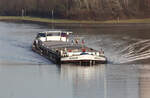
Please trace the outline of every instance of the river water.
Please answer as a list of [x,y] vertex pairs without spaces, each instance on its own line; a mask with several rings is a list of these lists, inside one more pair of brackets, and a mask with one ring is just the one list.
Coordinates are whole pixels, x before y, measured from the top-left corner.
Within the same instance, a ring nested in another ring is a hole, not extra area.
[[26,23],[20,23],[0,22],[0,47],[1,45],[0,54],[0,98],[149,98],[150,94],[150,42],[150,24],[120,24],[122,25],[114,24],[105,25],[103,24],[89,27],[85,26],[61,26],[59,25],[54,28],[59,29],[69,29],[73,31],[76,35],[84,38],[87,46],[91,47],[98,50],[103,48],[108,59],[108,64],[92,66],[84,66],[66,65],[58,66],[54,64],[48,60],[39,55],[35,53],[31,50],[31,45],[33,40],[38,32],[48,30],[50,29],[46,26]]

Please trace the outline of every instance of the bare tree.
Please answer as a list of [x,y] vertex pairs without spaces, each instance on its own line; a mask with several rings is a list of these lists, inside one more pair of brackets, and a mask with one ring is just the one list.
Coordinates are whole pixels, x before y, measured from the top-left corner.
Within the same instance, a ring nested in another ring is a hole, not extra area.
[[21,12],[23,8],[26,14],[26,15],[33,16],[45,17],[49,17],[50,13],[50,12],[53,8],[55,16],[59,18],[63,18],[82,19],[111,19],[119,17],[126,17],[130,18],[131,16],[134,17],[138,17],[138,15],[143,13],[143,12],[147,13],[146,12],[150,7],[150,0],[0,0],[0,15],[21,15]]

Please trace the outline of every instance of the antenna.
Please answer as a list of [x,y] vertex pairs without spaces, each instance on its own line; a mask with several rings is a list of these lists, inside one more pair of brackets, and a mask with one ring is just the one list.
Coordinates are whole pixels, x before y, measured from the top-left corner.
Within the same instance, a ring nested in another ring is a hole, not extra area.
[[21,11],[21,16],[24,17],[25,10],[23,8]]

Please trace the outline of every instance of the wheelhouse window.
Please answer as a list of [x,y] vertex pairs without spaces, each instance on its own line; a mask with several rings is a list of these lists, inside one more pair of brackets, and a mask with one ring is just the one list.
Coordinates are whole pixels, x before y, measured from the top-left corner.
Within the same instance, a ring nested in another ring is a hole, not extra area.
[[60,33],[47,33],[47,36],[60,36]]
[[46,37],[46,34],[42,33],[39,33],[37,36],[37,38],[42,37]]
[[67,34],[65,33],[61,33],[61,37],[67,37]]
[[48,33],[47,36],[52,36],[52,34],[50,33]]

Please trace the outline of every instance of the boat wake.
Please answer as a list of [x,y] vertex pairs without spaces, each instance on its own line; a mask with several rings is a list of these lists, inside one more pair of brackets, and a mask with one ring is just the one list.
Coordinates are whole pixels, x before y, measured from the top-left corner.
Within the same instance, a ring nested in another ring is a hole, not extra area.
[[138,40],[138,41],[126,47],[126,48],[121,51],[121,54],[125,54],[123,56],[124,58],[128,58],[126,59],[128,60],[122,63],[130,62],[141,61],[142,60],[149,59],[150,57],[150,40]]
[[[141,62],[138,61],[142,61],[142,63],[146,63],[148,61],[149,63],[150,55],[150,40],[148,39],[137,39],[136,37],[136,39],[128,37],[129,36],[123,37],[119,37],[113,36],[115,37],[109,36],[104,36],[100,35],[102,36],[91,36],[88,40],[87,38],[88,42],[88,46],[92,47],[98,50],[101,48],[103,48],[104,51],[108,61],[111,64],[123,64],[132,63],[136,64]],[[94,39],[96,40],[93,40]]]

